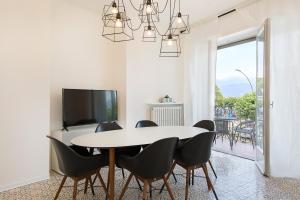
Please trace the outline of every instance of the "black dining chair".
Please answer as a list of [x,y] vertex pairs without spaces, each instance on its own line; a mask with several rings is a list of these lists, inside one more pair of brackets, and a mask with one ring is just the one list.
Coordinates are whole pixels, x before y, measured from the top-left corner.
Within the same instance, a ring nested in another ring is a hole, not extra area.
[[[197,135],[187,141],[179,148],[177,148],[174,158],[175,160],[170,171],[167,176],[167,180],[177,164],[186,170],[186,177],[185,196],[185,200],[189,199],[188,198],[188,194],[189,182],[191,174],[191,171],[195,169],[202,168],[204,172],[209,190],[213,189],[212,190],[216,199],[218,198],[213,186],[209,177],[206,164],[209,160],[211,155],[211,149],[214,137],[215,137],[215,132],[206,132]],[[162,191],[165,185],[163,185],[160,191]]]
[[[139,121],[138,121],[135,127],[136,128],[153,127],[157,127],[158,125],[154,122],[150,120],[141,120]],[[144,148],[148,146],[149,145],[143,145],[140,147]]]
[[[118,162],[118,157],[120,157],[122,155],[126,155],[133,156],[138,154],[141,150],[141,146],[131,146],[133,147],[131,147],[115,148],[116,166],[121,169],[122,175],[124,179],[125,177],[125,173],[123,168],[121,167],[120,166]],[[123,128],[116,123],[117,122],[101,122],[103,123],[99,123],[95,131],[95,133],[99,133],[109,131],[117,130],[121,130]],[[108,156],[109,152],[108,149],[100,149],[102,148],[98,149],[101,153],[102,154],[104,154]],[[141,186],[138,180],[136,179],[139,189],[142,190]],[[107,187],[109,187],[109,182],[107,179]],[[96,176],[93,181],[93,184],[96,180]],[[94,151],[92,148],[91,151]]]
[[[137,128],[152,127],[159,127],[157,126],[159,125],[154,122],[150,120],[142,120],[138,121],[135,127]],[[150,184],[150,198],[152,198],[152,187]],[[176,177],[174,173],[172,173],[173,179],[174,177],[175,182],[177,182],[177,181]],[[147,147],[149,145],[142,145],[142,147],[143,149]]]
[[139,121],[138,121],[135,127],[136,128],[150,127],[154,127],[159,125],[154,122],[150,120],[141,120]]
[[101,168],[108,165],[108,160],[107,156],[103,155],[91,156],[83,156],[77,153],[70,147],[66,145],[60,141],[50,136],[47,136],[51,141],[54,147],[58,160],[59,168],[64,175],[64,176],[57,192],[54,198],[56,200],[58,197],[67,178],[69,177],[74,180],[73,191],[73,200],[75,200],[77,195],[77,186],[79,181],[85,179],[85,186],[84,193],[86,193],[89,181],[93,196],[94,192],[91,176],[96,175],[99,179],[105,193],[107,194],[107,189],[100,173]]
[[[194,123],[194,127],[203,128],[208,130],[209,131],[215,131],[215,125],[213,121],[211,120],[202,120],[200,121],[195,124]],[[216,178],[217,178],[217,175],[213,166],[210,160],[208,162]],[[192,171],[192,184],[194,184],[194,171]],[[214,142],[216,139],[216,135],[214,138]]]
[[[101,122],[103,123],[99,123],[95,131],[95,133],[106,132],[106,131],[119,130],[123,128],[120,126],[115,122]],[[120,148],[116,148],[115,152],[116,156],[116,160],[120,155],[128,155],[133,156],[139,153],[141,149],[141,147],[139,146],[136,146],[132,147],[128,147]],[[100,149],[102,148],[98,149],[102,154],[104,154],[108,155],[108,149]],[[124,171],[122,168],[122,173],[123,179],[125,176]],[[91,148],[91,152],[95,151],[93,150],[95,149]],[[117,162],[117,167],[119,167]]]
[[86,147],[83,147],[75,145],[70,145],[69,147],[74,150],[74,151],[80,155],[85,156],[90,156],[92,155]]
[[172,200],[174,199],[171,189],[168,183],[165,175],[170,171],[173,161],[174,153],[178,142],[178,138],[167,138],[155,142],[151,144],[141,151],[138,155],[134,156],[121,156],[119,159],[120,166],[126,169],[131,172],[129,177],[120,195],[120,199],[122,199],[124,195],[133,176],[137,177],[140,180],[144,183],[143,195],[143,199],[146,200],[147,198],[148,187],[152,182],[163,179],[164,182],[167,187],[168,192]]

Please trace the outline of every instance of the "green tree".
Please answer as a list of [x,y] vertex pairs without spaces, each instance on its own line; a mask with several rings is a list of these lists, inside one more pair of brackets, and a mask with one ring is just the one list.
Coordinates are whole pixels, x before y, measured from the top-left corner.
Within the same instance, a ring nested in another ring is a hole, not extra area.
[[224,98],[219,87],[217,86],[215,86],[215,99],[216,107],[222,107],[223,105],[223,100]]
[[237,103],[238,98],[236,97],[227,97],[223,99],[223,107],[226,108],[233,109],[235,106],[236,101]]
[[237,99],[236,103],[235,104],[234,109],[236,110],[237,114],[238,117],[242,119],[249,119],[253,120],[255,119],[256,111],[256,94],[254,93],[249,93]]

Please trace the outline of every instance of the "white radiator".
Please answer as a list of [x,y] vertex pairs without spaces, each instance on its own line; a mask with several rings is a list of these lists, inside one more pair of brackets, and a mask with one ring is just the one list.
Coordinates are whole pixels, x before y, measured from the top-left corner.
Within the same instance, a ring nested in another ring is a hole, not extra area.
[[183,104],[150,104],[150,119],[156,123],[160,126],[183,126],[184,124],[183,115],[184,117],[183,108]]

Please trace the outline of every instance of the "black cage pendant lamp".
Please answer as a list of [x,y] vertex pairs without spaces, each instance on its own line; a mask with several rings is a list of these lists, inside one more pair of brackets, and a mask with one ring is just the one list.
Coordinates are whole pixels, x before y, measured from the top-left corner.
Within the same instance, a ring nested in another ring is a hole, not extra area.
[[179,35],[173,35],[170,29],[169,34],[167,34],[162,36],[160,51],[159,57],[179,57],[181,53],[181,50],[180,39]]
[[140,9],[139,16],[142,23],[148,23],[148,19],[149,17],[155,22],[159,22],[159,11],[158,2],[154,2],[153,0],[143,0],[143,4],[140,4]]
[[[161,11],[158,6],[161,6],[161,1],[155,0],[139,0],[140,4],[135,5],[131,0],[108,0],[112,2],[108,5],[105,5],[103,9],[102,19],[103,23],[103,29],[102,36],[114,42],[120,42],[134,40],[133,32],[143,28],[142,33],[142,41],[147,42],[156,42],[157,36],[161,37],[160,51],[159,56],[162,57],[179,57],[181,53],[181,49],[180,38],[182,34],[190,33],[189,15],[183,15],[180,6],[180,0],[169,0],[165,0]],[[170,13],[168,20],[168,27],[163,30],[159,30],[158,24],[164,16],[163,15],[168,9],[168,4]],[[133,22],[139,22],[133,26],[131,18],[127,15],[126,8],[130,3],[132,7],[136,12],[137,16]],[[178,7],[176,4],[179,2]]]
[[181,11],[180,0],[178,0],[178,8],[179,8],[178,12],[174,17],[173,15],[171,22],[172,20],[172,33],[176,35],[182,34],[186,34],[190,33],[189,15],[182,15]]
[[103,20],[103,29],[102,36],[114,42],[119,42],[132,40],[134,39],[133,35],[133,31],[129,28],[132,26],[131,20],[127,15],[125,8],[125,7],[122,2],[121,4],[118,0],[118,4],[114,1],[109,5],[105,5],[103,11],[102,22]]
[[150,19],[150,15],[147,15],[147,22],[148,22],[146,26],[144,26],[143,35],[143,42],[156,42],[156,30],[155,26],[151,26]]
[[171,31],[173,31],[172,24],[172,5],[171,0],[170,1],[170,17],[169,28],[166,34],[162,35],[160,51],[159,57],[179,57],[181,53],[181,47],[179,34],[177,35],[176,35]]
[[146,42],[156,42],[156,31],[154,26],[151,26],[150,24],[146,26],[144,26],[143,37],[143,41]]

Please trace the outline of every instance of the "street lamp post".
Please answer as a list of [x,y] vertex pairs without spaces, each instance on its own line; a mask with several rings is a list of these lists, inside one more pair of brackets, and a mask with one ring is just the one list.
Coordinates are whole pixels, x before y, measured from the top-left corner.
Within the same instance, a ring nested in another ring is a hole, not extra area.
[[251,88],[253,94],[254,92],[254,90],[250,80],[246,74],[239,69],[234,70],[238,72],[239,72],[244,76],[245,76]]

